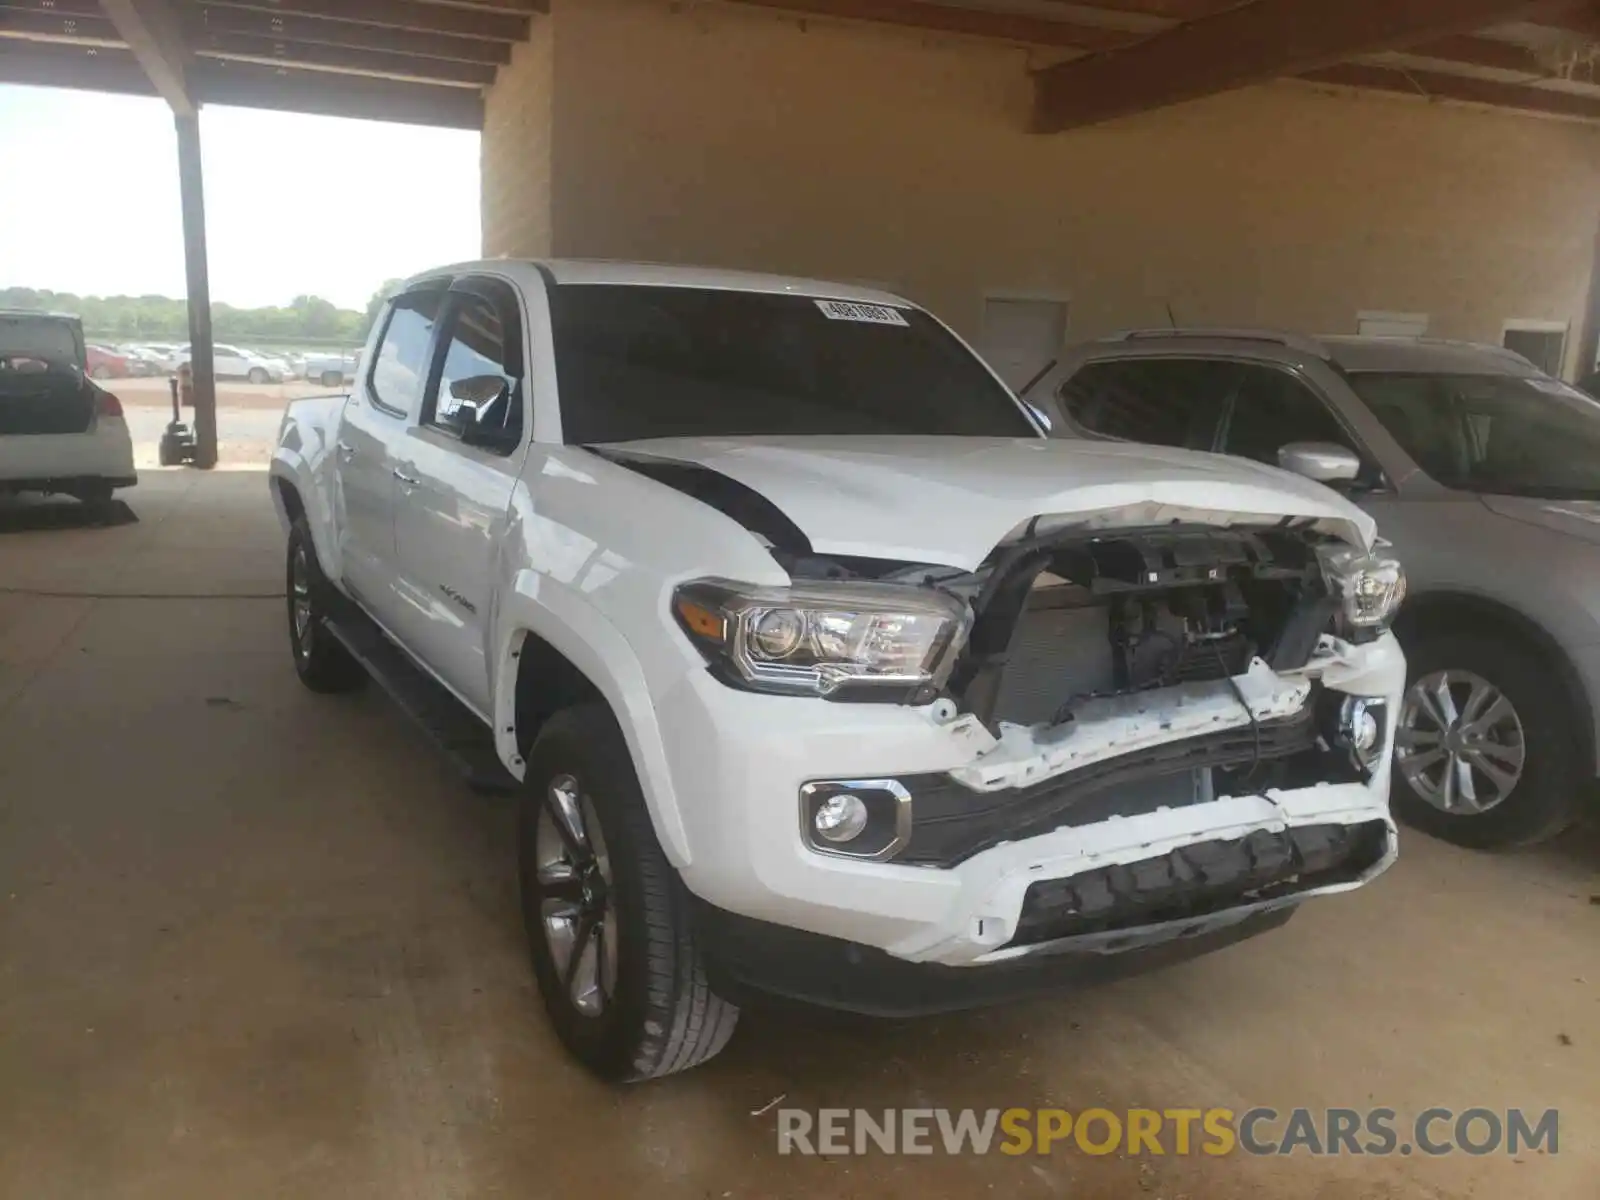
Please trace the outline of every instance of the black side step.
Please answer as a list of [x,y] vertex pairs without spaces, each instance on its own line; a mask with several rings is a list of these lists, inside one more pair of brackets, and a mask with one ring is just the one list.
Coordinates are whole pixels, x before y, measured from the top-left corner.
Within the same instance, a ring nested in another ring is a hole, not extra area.
[[506,769],[497,755],[492,732],[452,694],[417,666],[369,617],[353,604],[343,600],[323,624],[456,765],[474,791],[487,794],[508,794],[517,791],[519,783]]

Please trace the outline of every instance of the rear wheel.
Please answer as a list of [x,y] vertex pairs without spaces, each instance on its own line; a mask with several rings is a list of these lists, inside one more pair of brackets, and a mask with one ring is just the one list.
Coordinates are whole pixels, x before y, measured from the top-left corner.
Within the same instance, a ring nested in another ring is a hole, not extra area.
[[326,599],[331,586],[321,572],[305,517],[299,517],[292,524],[287,550],[287,609],[291,647],[298,676],[310,690],[321,693],[343,693],[359,689],[366,680],[365,670],[324,626]]
[[343,382],[343,377],[340,372],[332,370],[326,370],[321,373],[320,381],[323,386],[330,387],[335,387],[339,385]]
[[528,758],[520,822],[519,851],[522,905],[532,958],[546,1012],[566,1049],[598,1076],[611,1081],[636,1081],[674,1073],[710,1059],[724,1047],[735,1027],[738,1009],[711,992],[690,925],[687,895],[657,842],[621,731],[605,705],[587,704],[556,714],[545,724]]
[[94,481],[78,485],[71,493],[88,511],[91,518],[98,522],[107,521],[111,516],[113,489],[110,483],[105,481]]
[[98,380],[103,380],[111,378],[111,370],[106,366],[102,364],[95,366],[91,372],[91,378]]
[[270,377],[269,372],[262,368],[258,367],[254,367],[249,370],[247,378],[250,383],[255,384],[264,384],[270,382]]
[[1549,662],[1524,643],[1487,630],[1480,633],[1452,631],[1417,636],[1407,644],[1409,679],[1396,734],[1394,802],[1397,813],[1411,825],[1452,842],[1474,848],[1506,848],[1532,844],[1557,834],[1574,820],[1581,802],[1578,726],[1563,688],[1554,685]]

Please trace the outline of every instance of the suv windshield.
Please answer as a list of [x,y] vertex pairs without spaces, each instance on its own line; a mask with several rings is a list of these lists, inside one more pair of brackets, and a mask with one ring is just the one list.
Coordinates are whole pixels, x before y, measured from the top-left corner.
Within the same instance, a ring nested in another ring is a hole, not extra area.
[[564,440],[571,445],[670,437],[895,434],[1039,437],[1014,398],[959,341],[921,310],[780,294],[660,286],[568,284],[552,289],[551,304]]
[[1600,498],[1600,403],[1554,378],[1534,376],[1351,373],[1350,384],[1412,458],[1435,480],[1448,487],[1477,492],[1547,497]]

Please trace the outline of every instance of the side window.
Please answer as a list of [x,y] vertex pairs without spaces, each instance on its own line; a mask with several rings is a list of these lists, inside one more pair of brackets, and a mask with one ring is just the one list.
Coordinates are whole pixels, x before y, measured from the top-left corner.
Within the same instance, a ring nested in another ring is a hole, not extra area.
[[370,377],[370,386],[375,399],[380,406],[398,415],[409,415],[423,390],[430,365],[428,355],[434,327],[445,293],[435,289],[410,292],[395,299],[377,351]]
[[1321,398],[1291,373],[1267,366],[1247,365],[1239,384],[1222,445],[1223,452],[1277,466],[1279,447],[1291,442],[1321,442],[1341,445],[1360,453],[1360,449]]
[[499,307],[483,296],[456,292],[448,320],[445,355],[437,391],[423,412],[422,422],[461,437],[470,425],[484,436],[472,439],[479,444],[513,445],[521,436],[523,420],[522,403]]
[[1056,396],[1064,416],[1087,432],[1109,438],[1205,450],[1212,447],[1225,400],[1229,396],[1241,370],[1239,364],[1223,360],[1156,358],[1103,361],[1087,364],[1063,383]]

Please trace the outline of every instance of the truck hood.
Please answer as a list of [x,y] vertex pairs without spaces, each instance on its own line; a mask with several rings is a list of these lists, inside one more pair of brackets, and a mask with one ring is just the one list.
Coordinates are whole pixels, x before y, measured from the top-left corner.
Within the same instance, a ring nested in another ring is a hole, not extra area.
[[886,436],[652,439],[594,447],[613,455],[696,465],[726,476],[765,497],[803,531],[817,552],[976,568],[999,543],[1066,524],[1105,528],[1158,525],[1176,521],[1223,525],[1307,519],[1322,531],[1365,549],[1373,544],[1373,519],[1331,490],[1288,473],[1240,459],[1153,446],[1064,440]]

